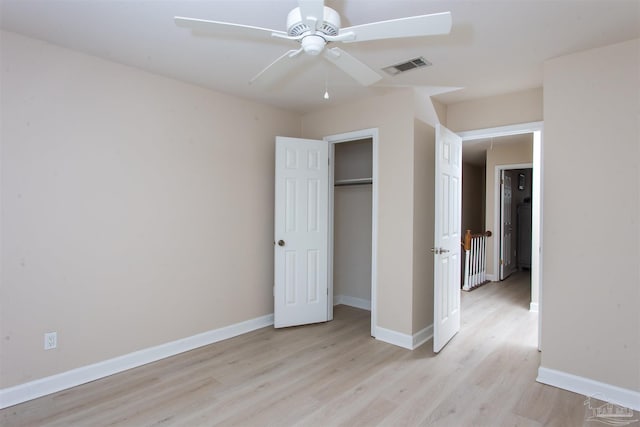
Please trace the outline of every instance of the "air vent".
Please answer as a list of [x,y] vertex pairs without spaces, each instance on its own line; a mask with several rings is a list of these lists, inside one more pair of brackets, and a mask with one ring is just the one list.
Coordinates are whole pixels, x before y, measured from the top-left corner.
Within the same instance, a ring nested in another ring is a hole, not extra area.
[[383,68],[384,71],[393,76],[397,75],[404,72],[418,68],[424,67],[433,65],[432,63],[422,57],[418,57],[405,62]]

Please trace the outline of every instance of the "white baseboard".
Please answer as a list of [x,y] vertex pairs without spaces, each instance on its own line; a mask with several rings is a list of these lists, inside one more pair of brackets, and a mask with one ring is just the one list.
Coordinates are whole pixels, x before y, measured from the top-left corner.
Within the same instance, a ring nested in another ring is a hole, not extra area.
[[141,350],[121,356],[40,379],[0,390],[0,409],[15,405],[30,400],[76,386],[178,354],[262,328],[273,324],[273,314],[263,316],[171,342]]
[[371,301],[359,298],[349,296],[345,295],[335,295],[334,298],[334,306],[339,304],[346,305],[357,308],[365,310],[371,311]]
[[530,302],[530,312],[538,313],[538,303],[532,302]]
[[493,282],[498,281],[497,276],[494,274],[486,274],[486,279]]
[[433,325],[430,325],[413,335],[404,334],[395,331],[380,327],[376,327],[376,332],[375,339],[410,350],[414,350],[433,337]]
[[584,395],[585,398],[592,397],[622,406],[633,410],[640,411],[640,391],[626,389],[564,372],[543,367],[539,367],[537,381],[541,383],[549,385],[573,392]]
[[416,349],[429,340],[433,337],[433,323],[420,331],[413,335],[413,349]]
[[401,333],[391,330],[377,326],[376,329],[375,339],[391,344],[402,347],[406,349],[412,350],[413,344],[413,337],[410,335]]

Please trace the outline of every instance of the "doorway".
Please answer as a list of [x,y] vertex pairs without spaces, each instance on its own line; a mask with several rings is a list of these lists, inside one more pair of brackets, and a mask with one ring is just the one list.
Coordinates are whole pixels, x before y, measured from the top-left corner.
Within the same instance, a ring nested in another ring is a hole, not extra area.
[[[542,237],[541,232],[542,220],[542,193],[543,171],[542,159],[543,141],[543,122],[533,122],[520,124],[461,132],[459,134],[464,142],[487,138],[491,138],[512,135],[533,134],[532,190],[531,223],[531,288],[530,311],[540,313],[539,306],[543,289],[541,281],[542,265]],[[541,350],[541,326],[542,316],[538,315],[538,349]],[[497,251],[498,245],[494,245],[496,252],[494,258],[494,272],[498,271],[496,263],[499,259]],[[494,223],[494,230],[499,229],[498,218]],[[488,225],[491,218],[486,218]]]
[[496,167],[496,174],[500,178],[495,181],[500,195],[498,202],[500,208],[494,211],[499,215],[499,227],[498,231],[499,243],[499,281],[504,280],[517,270],[531,270],[531,221],[532,199],[532,164],[518,164],[516,165],[501,165]]
[[377,208],[378,192],[377,181],[378,159],[378,129],[366,129],[364,130],[329,136],[323,139],[329,143],[329,244],[328,271],[329,289],[328,320],[333,319],[333,302],[371,310],[371,336],[376,337],[377,317],[376,293],[377,273]]
[[334,292],[333,305],[343,304],[370,311],[371,307],[371,262],[372,214],[372,140],[368,139],[357,140],[334,144],[333,219],[333,286]]

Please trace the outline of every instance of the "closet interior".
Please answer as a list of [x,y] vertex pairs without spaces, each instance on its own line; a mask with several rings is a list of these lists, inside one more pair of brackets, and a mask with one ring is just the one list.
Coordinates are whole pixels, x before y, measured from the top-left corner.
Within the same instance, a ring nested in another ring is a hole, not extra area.
[[334,215],[333,219],[334,239],[333,280],[334,304],[343,304],[369,310],[371,309],[372,232],[372,144],[372,139],[343,142],[334,144]]

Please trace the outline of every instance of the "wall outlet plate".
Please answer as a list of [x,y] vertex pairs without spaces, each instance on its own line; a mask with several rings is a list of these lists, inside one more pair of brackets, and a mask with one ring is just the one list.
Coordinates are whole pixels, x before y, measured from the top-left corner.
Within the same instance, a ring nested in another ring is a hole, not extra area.
[[46,350],[55,349],[57,346],[57,332],[52,332],[48,333],[44,333],[44,349]]

